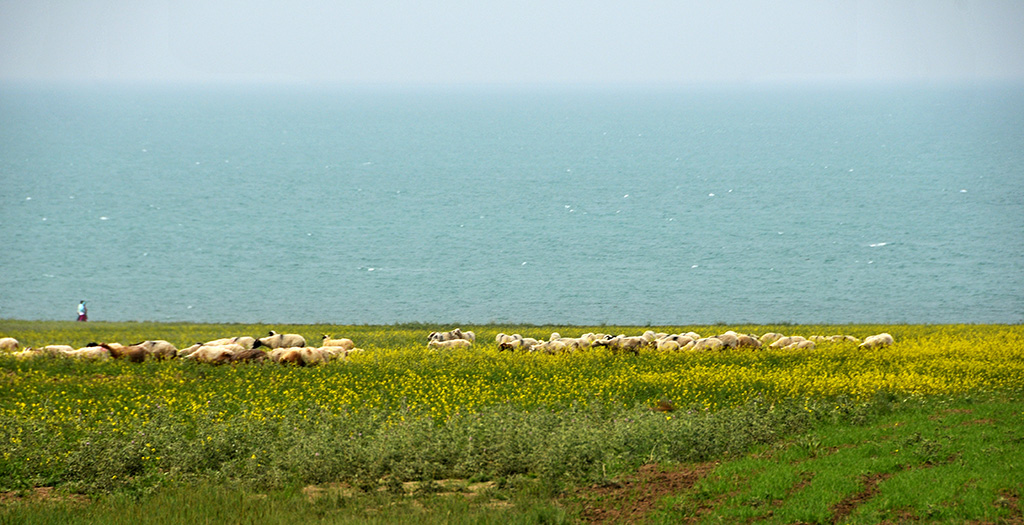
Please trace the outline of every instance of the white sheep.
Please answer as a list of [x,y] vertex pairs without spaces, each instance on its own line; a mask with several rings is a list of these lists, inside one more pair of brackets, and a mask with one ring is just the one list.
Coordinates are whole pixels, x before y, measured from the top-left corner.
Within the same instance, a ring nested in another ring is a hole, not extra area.
[[268,353],[268,357],[275,363],[292,364],[299,366],[304,366],[305,364],[301,352],[302,347],[296,348],[277,348]]
[[693,350],[698,351],[704,351],[719,350],[724,347],[724,343],[719,339],[715,337],[700,338],[694,343]]
[[666,338],[658,340],[656,347],[658,351],[666,352],[677,351],[681,348],[679,342],[673,339]]
[[722,345],[727,348],[735,349],[738,345],[738,335],[734,332],[730,331],[719,335],[715,337],[722,342]]
[[785,350],[803,350],[814,349],[816,348],[816,344],[813,340],[803,339],[798,341],[794,341],[782,348]]
[[298,334],[280,334],[274,331],[270,331],[268,336],[254,341],[252,348],[265,347],[273,349],[279,348],[302,347],[306,347],[306,341],[304,337]]
[[496,337],[495,341],[501,348],[501,345],[510,343],[513,341],[522,341],[523,337],[519,334],[510,334],[499,333]]
[[520,350],[531,351],[534,344],[527,343],[526,339],[520,336],[517,338],[512,338],[510,337],[498,345],[499,351],[507,350],[511,351]]
[[4,337],[0,339],[0,350],[5,351],[13,352],[18,350],[20,343],[15,338],[11,337]]
[[605,346],[614,352],[623,351],[639,354],[640,349],[647,345],[647,341],[638,336],[630,337],[623,335],[619,335],[608,339],[599,339],[593,342],[591,346]]
[[203,345],[193,352],[183,358],[209,364],[219,364],[229,362],[233,356],[236,350],[244,350],[240,345],[215,345],[211,346]]
[[355,347],[354,343],[351,339],[343,338],[335,339],[326,334],[323,334],[322,347],[337,347],[342,348],[347,351]]
[[473,345],[471,341],[464,339],[453,339],[444,341],[436,340],[432,340],[426,345],[430,348],[443,349],[455,349],[459,348],[464,349],[469,348]]
[[172,344],[165,340],[148,340],[135,345],[143,348],[151,356],[158,359],[169,359],[177,357],[178,349]]
[[98,345],[92,345],[77,349],[67,354],[70,356],[78,359],[99,361],[109,359],[112,357],[108,349]]
[[348,351],[342,347],[332,346],[325,346],[318,349],[326,356],[328,361],[335,360],[342,360],[347,357]]
[[177,353],[177,357],[182,358],[186,357],[195,352],[199,348],[203,346],[216,346],[214,345],[205,345],[202,343],[197,343],[193,345],[185,348],[179,349]]
[[314,347],[301,347],[300,354],[305,365],[310,365],[325,364],[330,360],[330,356],[321,349]]
[[74,348],[68,345],[48,345],[41,348],[40,350],[45,353],[49,355],[56,355],[68,352],[75,350]]
[[568,351],[572,348],[569,344],[559,339],[543,342],[533,347],[533,350],[543,352],[549,354],[554,354]]
[[801,336],[786,336],[776,340],[769,345],[770,348],[784,348],[795,343],[797,343],[807,340]]
[[893,337],[887,333],[882,333],[880,334],[872,335],[865,338],[863,343],[860,344],[859,347],[868,349],[888,347],[894,343]]
[[460,328],[456,328],[446,332],[431,332],[428,336],[428,341],[446,341],[458,339],[468,340],[469,341],[474,342],[476,337],[474,331],[467,331],[463,332]]

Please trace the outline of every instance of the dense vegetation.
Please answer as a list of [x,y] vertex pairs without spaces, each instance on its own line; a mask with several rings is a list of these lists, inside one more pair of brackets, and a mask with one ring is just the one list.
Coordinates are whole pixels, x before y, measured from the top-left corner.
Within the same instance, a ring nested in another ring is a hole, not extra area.
[[[590,332],[639,334],[648,328],[623,327],[461,326],[478,334],[473,349],[437,352],[425,349],[426,335],[439,326],[211,325],[147,323],[81,323],[0,321],[0,336],[14,336],[25,346],[165,339],[181,347],[218,337],[265,334],[269,329],[299,333],[315,343],[323,333],[351,338],[366,351],[323,366],[302,368],[269,364],[209,365],[178,360],[134,364],[120,361],[82,362],[69,359],[21,359],[0,355],[0,491],[25,491],[42,485],[85,494],[143,494],[184,484],[233,485],[251,491],[340,482],[371,494],[407,483],[451,479],[493,482],[495,490],[535,483],[555,494],[567,487],[603,482],[648,464],[677,464],[735,457],[758,446],[775,447],[799,435],[802,444],[772,454],[806,454],[805,462],[834,444],[808,433],[827,425],[862,428],[903,409],[992,398],[1017,403],[1024,389],[1024,326],[754,326],[656,327],[657,331],[714,334],[728,329],[758,334],[770,331],[799,335],[844,333],[862,337],[886,330],[896,338],[893,347],[866,350],[849,343],[822,344],[811,350],[740,350],[664,353],[646,349],[637,356],[596,349],[557,355],[499,352],[493,341],[499,331],[546,339],[555,329],[566,336]],[[945,461],[950,443],[923,446],[931,461]],[[997,484],[986,489],[1011,499],[1022,488]],[[692,496],[682,496],[675,509],[700,509]],[[796,483],[790,478],[773,490],[784,495]]]

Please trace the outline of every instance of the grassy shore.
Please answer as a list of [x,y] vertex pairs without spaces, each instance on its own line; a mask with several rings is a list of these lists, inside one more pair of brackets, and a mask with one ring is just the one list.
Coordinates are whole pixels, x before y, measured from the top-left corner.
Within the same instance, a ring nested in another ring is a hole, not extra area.
[[172,522],[417,521],[421,522],[702,521],[833,522],[1019,520],[1023,452],[1024,327],[1013,325],[678,326],[650,328],[656,331],[716,334],[730,329],[747,333],[894,335],[895,346],[867,351],[850,344],[825,344],[807,351],[772,350],[620,355],[597,349],[560,356],[498,353],[493,337],[501,331],[546,339],[553,330],[569,336],[590,332],[639,334],[649,327],[461,326],[479,335],[472,350],[437,353],[424,348],[428,332],[454,327],[414,324],[382,326],[101,323],[0,321],[0,336],[13,336],[26,346],[165,339],[179,346],[227,336],[295,332],[315,343],[321,334],[352,338],[366,352],[320,367],[296,368],[273,365],[212,366],[188,362],[88,363],[65,359],[21,359],[0,355],[0,442],[5,444],[0,470],[0,522]]

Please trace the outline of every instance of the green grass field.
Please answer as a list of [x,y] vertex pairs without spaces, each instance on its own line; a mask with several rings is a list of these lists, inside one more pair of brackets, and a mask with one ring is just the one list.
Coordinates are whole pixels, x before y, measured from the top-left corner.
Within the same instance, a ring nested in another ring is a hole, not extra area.
[[[135,363],[0,355],[0,521],[29,522],[342,522],[586,522],[593,521],[704,522],[1010,522],[1021,519],[1024,423],[1024,326],[914,325],[621,327],[461,326],[478,334],[471,350],[427,351],[426,334],[453,326],[227,325],[0,321],[0,336],[16,337],[24,347],[165,339],[178,346],[235,335],[262,336],[269,330],[299,333],[314,345],[322,334],[351,338],[366,351],[322,366],[300,368],[274,364],[210,365],[180,360]],[[648,329],[669,332],[811,335],[891,333],[897,342],[889,348],[863,349],[851,343],[823,343],[808,351],[775,349],[619,354],[598,348],[558,355],[499,352],[493,338],[501,331],[545,340],[553,330],[572,337],[587,332],[639,334]]]

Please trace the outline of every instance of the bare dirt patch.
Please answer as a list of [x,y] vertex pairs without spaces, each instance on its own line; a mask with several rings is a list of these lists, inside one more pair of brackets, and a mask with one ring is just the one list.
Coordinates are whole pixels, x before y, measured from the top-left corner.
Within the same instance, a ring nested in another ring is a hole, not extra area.
[[[400,484],[400,494],[413,495],[431,494],[438,496],[452,496],[459,495],[469,499],[497,486],[496,482],[484,482],[470,483],[465,480],[449,479],[426,482],[405,482]],[[363,491],[346,483],[329,483],[322,485],[310,485],[303,488],[302,493],[310,503],[327,496],[347,498],[357,497],[363,495]],[[389,490],[387,486],[381,486],[376,490],[381,491]]]
[[644,465],[635,474],[630,474],[610,483],[577,489],[570,496],[580,508],[580,521],[586,523],[634,523],[644,521],[655,508],[656,504],[662,497],[681,494],[690,489],[698,481],[703,478],[717,467],[717,461],[702,464],[664,469],[657,465]]
[[78,494],[71,494],[55,491],[53,487],[36,487],[28,491],[13,491],[0,493],[0,505],[5,505],[18,502],[45,503],[58,503],[85,504],[89,502],[89,497]]
[[852,495],[835,505],[830,509],[832,513],[832,523],[839,523],[853,512],[860,505],[874,497],[878,492],[877,485],[892,476],[892,474],[886,473],[878,473],[862,477],[864,488],[860,493]]

